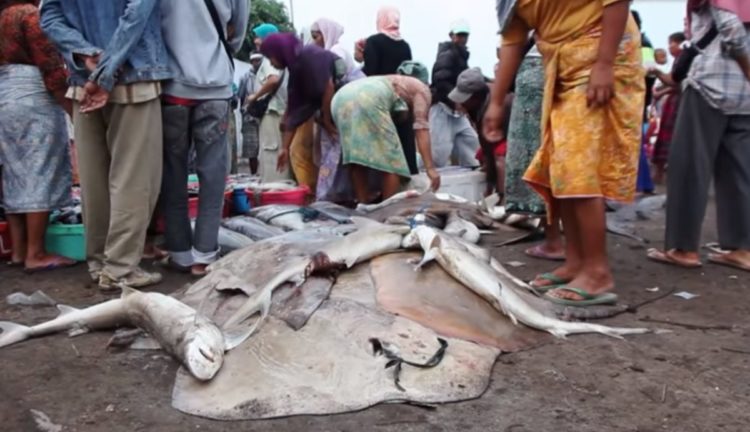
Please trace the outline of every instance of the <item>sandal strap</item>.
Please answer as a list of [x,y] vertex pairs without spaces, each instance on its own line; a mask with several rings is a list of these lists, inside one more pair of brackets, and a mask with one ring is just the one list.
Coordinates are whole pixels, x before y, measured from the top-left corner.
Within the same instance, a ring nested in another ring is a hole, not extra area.
[[597,299],[600,296],[594,295],[582,289],[577,288],[568,286],[562,286],[555,289],[557,290],[572,293],[580,296],[584,301],[593,300]]

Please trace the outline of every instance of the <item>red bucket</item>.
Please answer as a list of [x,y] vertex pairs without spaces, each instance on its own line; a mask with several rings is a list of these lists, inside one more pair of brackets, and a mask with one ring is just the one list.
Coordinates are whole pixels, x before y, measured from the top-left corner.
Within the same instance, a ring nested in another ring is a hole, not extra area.
[[304,206],[308,203],[308,199],[311,193],[309,187],[303,185],[294,189],[286,191],[272,191],[262,192],[259,200],[255,195],[255,191],[248,189],[247,192],[248,198],[252,207],[255,207],[274,204],[283,204]]

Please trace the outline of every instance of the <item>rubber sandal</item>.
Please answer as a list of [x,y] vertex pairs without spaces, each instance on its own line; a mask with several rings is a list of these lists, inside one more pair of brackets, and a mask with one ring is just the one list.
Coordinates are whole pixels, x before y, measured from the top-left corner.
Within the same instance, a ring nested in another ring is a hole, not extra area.
[[745,264],[731,259],[725,254],[709,254],[708,261],[714,264],[732,268],[735,269],[750,272],[750,265]]
[[79,263],[75,262],[69,263],[58,262],[54,262],[56,263],[51,263],[45,266],[37,268],[24,268],[24,272],[27,274],[32,274],[48,272],[56,270],[68,268],[76,266]]
[[720,243],[708,243],[702,247],[710,252],[717,254],[727,254],[731,252],[732,251],[722,249],[719,244]]
[[549,253],[544,250],[542,245],[538,245],[527,250],[523,253],[528,256],[534,258],[546,260],[551,261],[558,261],[556,262],[565,261],[565,254],[557,255]]
[[[549,291],[560,287],[565,285],[571,281],[558,276],[553,273],[544,273],[539,275],[532,281],[529,284],[534,290],[540,293],[545,293]],[[550,284],[540,286],[533,283],[540,278],[545,281],[550,282]]]
[[702,267],[702,263],[698,262],[692,263],[678,260],[671,256],[669,252],[664,252],[657,249],[651,249],[647,250],[647,257],[651,260],[663,264],[671,265],[687,269],[693,269]]
[[552,289],[545,294],[544,298],[549,301],[556,304],[566,306],[581,307],[605,305],[613,305],[617,303],[619,298],[615,293],[605,293],[597,295],[590,294],[584,290],[567,286],[557,287],[557,290],[563,291],[576,294],[580,296],[583,300],[563,299],[551,295]]

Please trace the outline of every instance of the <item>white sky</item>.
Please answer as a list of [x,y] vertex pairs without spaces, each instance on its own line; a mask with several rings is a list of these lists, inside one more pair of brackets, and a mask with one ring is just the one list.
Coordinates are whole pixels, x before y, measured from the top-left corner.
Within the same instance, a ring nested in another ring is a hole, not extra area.
[[[450,23],[461,18],[468,20],[473,28],[469,46],[471,54],[470,65],[481,67],[485,75],[491,75],[495,62],[495,50],[498,42],[495,0],[284,0],[288,3],[293,2],[295,27],[310,26],[317,18],[326,17],[342,23],[346,31],[342,40],[345,45],[352,48],[355,41],[375,33],[375,17],[380,6],[393,5],[400,8],[402,15],[402,34],[411,46],[415,59],[431,68],[435,58],[438,44],[448,39]],[[656,48],[666,47],[669,34],[682,30],[685,7],[685,0],[635,0],[633,7],[641,13],[645,31]]]

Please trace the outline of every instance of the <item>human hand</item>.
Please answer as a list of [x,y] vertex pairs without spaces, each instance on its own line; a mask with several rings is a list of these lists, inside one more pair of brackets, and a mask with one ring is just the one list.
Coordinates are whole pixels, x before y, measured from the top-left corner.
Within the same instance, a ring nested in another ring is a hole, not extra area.
[[110,95],[108,91],[93,82],[90,81],[85,84],[84,89],[85,93],[80,108],[81,113],[89,113],[102,108],[107,105]]
[[332,140],[337,141],[338,141],[338,131],[336,127],[332,122],[323,120],[323,126],[327,133],[328,133]]
[[78,61],[82,61],[85,69],[91,74],[98,66],[100,58],[99,54],[91,56],[76,54],[75,56]]
[[439,189],[441,184],[441,180],[440,176],[438,172],[435,168],[427,168],[426,173],[431,183],[431,189],[434,193],[435,192]]
[[501,142],[505,137],[505,131],[502,130],[502,126],[504,115],[504,106],[491,102],[485,114],[483,122],[483,128],[482,132],[486,140],[490,142]]
[[279,172],[283,172],[287,167],[289,163],[289,154],[288,150],[284,149],[279,153],[277,161],[277,171]]
[[593,65],[590,77],[587,92],[587,107],[600,107],[605,105],[611,100],[614,95],[614,69],[612,64],[598,62]]

